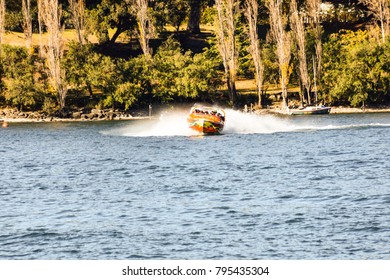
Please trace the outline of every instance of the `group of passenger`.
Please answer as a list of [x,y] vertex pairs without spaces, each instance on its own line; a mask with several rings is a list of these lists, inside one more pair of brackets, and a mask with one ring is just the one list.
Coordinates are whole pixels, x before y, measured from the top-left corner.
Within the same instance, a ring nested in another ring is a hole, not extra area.
[[222,120],[223,121],[225,120],[224,116],[220,113],[215,110],[209,110],[211,111],[196,109],[195,108],[194,113],[199,114],[203,114],[207,115],[216,116]]

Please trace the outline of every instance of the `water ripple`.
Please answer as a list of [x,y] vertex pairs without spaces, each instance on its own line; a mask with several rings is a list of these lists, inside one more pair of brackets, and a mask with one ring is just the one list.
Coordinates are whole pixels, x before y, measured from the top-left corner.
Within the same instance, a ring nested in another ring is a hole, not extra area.
[[7,148],[1,147],[3,175],[0,179],[0,259],[337,259],[388,259],[390,255],[390,231],[389,212],[390,198],[388,177],[390,169],[388,143],[390,129],[387,125],[364,126],[360,124],[388,124],[388,115],[372,114],[361,116],[325,116],[321,118],[246,118],[249,122],[241,127],[230,127],[222,136],[202,137],[163,135],[136,136],[134,130],[148,128],[152,124],[118,122],[75,124],[16,124],[0,135],[0,141],[7,144]]

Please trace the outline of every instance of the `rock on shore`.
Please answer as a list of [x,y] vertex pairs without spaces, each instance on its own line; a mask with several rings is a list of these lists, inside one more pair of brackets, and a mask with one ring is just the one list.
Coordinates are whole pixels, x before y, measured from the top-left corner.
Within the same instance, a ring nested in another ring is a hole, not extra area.
[[13,122],[41,122],[64,121],[87,121],[110,120],[123,120],[144,118],[143,116],[139,116],[135,117],[131,114],[117,110],[103,110],[93,109],[89,111],[81,110],[73,112],[59,113],[53,114],[49,114],[41,112],[21,112],[16,109],[10,109],[0,109],[0,121]]

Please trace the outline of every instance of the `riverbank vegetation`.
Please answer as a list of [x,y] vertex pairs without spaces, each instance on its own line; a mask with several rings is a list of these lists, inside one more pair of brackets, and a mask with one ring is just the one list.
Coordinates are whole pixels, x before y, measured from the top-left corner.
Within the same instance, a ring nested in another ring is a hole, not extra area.
[[[390,0],[329,1],[311,0],[217,0],[213,1],[199,0],[102,0],[96,1],[74,0],[0,0],[0,106],[42,112],[53,115],[74,116],[73,112],[111,109],[125,111],[147,107],[151,104],[162,104],[203,101],[239,107],[251,103],[259,107],[274,106],[297,106],[315,103],[316,88],[318,103],[334,106],[390,106]],[[242,83],[252,86],[244,88],[240,87]]]

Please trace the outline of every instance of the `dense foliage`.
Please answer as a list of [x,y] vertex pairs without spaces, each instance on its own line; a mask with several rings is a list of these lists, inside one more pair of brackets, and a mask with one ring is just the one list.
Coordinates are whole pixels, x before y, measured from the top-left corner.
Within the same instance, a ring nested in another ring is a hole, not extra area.
[[[212,102],[227,102],[228,94],[222,90],[224,74],[223,64],[217,47],[215,34],[194,35],[189,31],[180,31],[185,23],[211,25],[217,16],[213,1],[149,0],[149,10],[156,33],[150,43],[153,50],[151,56],[143,55],[137,39],[139,35],[137,18],[131,1],[101,0],[97,1],[86,1],[85,21],[87,35],[96,37],[95,43],[82,44],[74,41],[68,43],[61,64],[66,74],[65,80],[68,91],[66,106],[68,110],[100,108],[115,108],[126,110],[136,107],[144,107],[151,103],[164,103],[201,100]],[[348,105],[353,106],[390,104],[390,39],[384,43],[379,39],[380,31],[374,28],[352,31],[338,31],[347,27],[366,26],[371,17],[360,1],[328,1],[335,3],[335,12],[324,13],[322,40],[323,45],[322,70],[317,83],[320,102],[332,105]],[[16,107],[22,110],[42,110],[53,112],[60,109],[55,90],[50,84],[47,62],[40,52],[37,43],[32,51],[23,46],[0,45],[0,105]],[[280,89],[280,76],[275,42],[269,37],[268,12],[264,0],[259,0],[259,33],[264,71],[264,93],[271,87]],[[248,50],[250,44],[246,34],[247,24],[245,17],[241,16],[237,25],[236,35],[239,40],[237,47],[239,51],[238,79],[253,79],[254,66]],[[23,18],[20,1],[8,0],[5,29],[9,31],[23,32]],[[297,46],[293,44],[291,61],[289,67],[289,87],[302,87],[298,69],[299,62]],[[307,24],[306,45],[310,77],[313,81],[312,57],[316,54],[315,35],[311,26]],[[73,29],[68,0],[60,1],[63,5],[63,23],[66,28]],[[33,32],[38,33],[38,18],[37,1],[32,0],[32,12]],[[298,1],[302,11],[306,1]],[[289,1],[285,1],[285,9],[287,13]],[[199,52],[199,41],[203,47]],[[118,43],[120,36],[125,39]],[[241,102],[246,102],[241,94]],[[296,97],[291,95],[290,100]]]
[[5,103],[16,107],[20,109],[26,108],[35,109],[43,105],[44,96],[44,92],[48,93],[48,97],[50,94],[50,89],[47,88],[47,81],[45,73],[42,70],[42,61],[31,56],[29,56],[25,48],[8,46],[6,45],[1,48],[1,69],[3,72],[3,79],[4,87],[2,90],[3,96]]
[[[68,105],[84,106],[83,101],[88,100],[88,106],[93,106],[101,108],[118,108],[126,110],[138,102],[142,104],[155,102],[164,103],[175,100],[194,100],[198,98],[209,100],[216,91],[221,82],[218,72],[218,61],[209,57],[209,52],[193,54],[189,51],[183,52],[178,41],[170,37],[158,49],[152,59],[146,59],[143,55],[128,59],[114,58],[102,54],[96,51],[93,45],[80,45],[76,43],[69,44],[69,49],[64,58],[64,65],[67,74],[66,78],[69,89],[69,98],[74,99],[75,103]],[[1,58],[4,86],[2,90],[3,102],[8,105],[16,106],[20,109],[36,109],[44,105],[45,93],[52,99],[54,95],[50,90],[45,72],[37,54],[29,56],[25,47],[18,47],[2,46]]]
[[332,34],[325,46],[324,72],[323,81],[323,96],[330,104],[349,104],[353,106],[363,106],[366,104],[388,104],[390,100],[390,39],[384,44],[378,44],[378,39],[366,31],[358,31],[356,32],[346,31],[339,34]]

